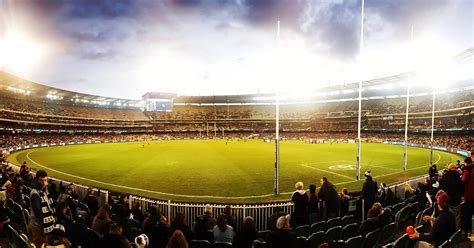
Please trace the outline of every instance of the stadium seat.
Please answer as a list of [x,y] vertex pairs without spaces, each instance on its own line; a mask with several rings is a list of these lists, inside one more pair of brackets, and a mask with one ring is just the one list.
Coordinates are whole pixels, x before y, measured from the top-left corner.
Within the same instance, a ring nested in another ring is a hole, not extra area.
[[297,237],[293,246],[293,248],[306,248],[308,245],[308,241],[305,237],[301,236],[299,237]]
[[82,202],[78,202],[78,209],[80,209],[87,213],[87,216],[90,216],[90,211],[88,206]]
[[384,245],[393,241],[394,236],[396,232],[396,226],[393,222],[382,228],[378,244],[380,245]]
[[347,225],[351,224],[355,222],[355,217],[352,215],[347,215],[343,217],[342,216],[341,222],[342,220],[341,226],[343,226],[343,227]]
[[319,221],[321,222],[317,222],[311,225],[311,233],[314,233],[322,231],[324,232],[327,228],[326,227],[326,222],[324,221]]
[[394,205],[393,205],[392,209],[392,213],[396,213],[402,209],[404,205],[402,204],[404,203],[399,203]]
[[311,234],[308,238],[308,247],[317,247],[321,244],[325,242],[325,233],[322,231]]
[[266,242],[262,239],[257,239],[253,241],[253,248],[266,248]]
[[267,230],[263,231],[259,231],[257,235],[258,238],[265,239],[266,237],[270,232],[270,230]]
[[327,242],[336,241],[340,240],[341,238],[342,232],[342,228],[341,226],[337,226],[328,229],[325,234],[326,237],[325,238]]
[[437,247],[440,248],[450,248],[451,246],[451,242],[448,240],[447,239],[444,243]]
[[425,226],[424,225],[420,225],[416,227],[416,231],[420,233],[424,233],[425,229]]
[[330,219],[327,221],[327,225],[326,228],[329,229],[333,227],[340,226],[342,226],[342,222],[340,218],[338,217]]
[[214,248],[227,248],[232,247],[232,243],[226,242],[216,242],[212,244],[211,247]]
[[395,216],[395,221],[397,228],[400,228],[406,226],[406,224],[409,218],[410,211],[410,207],[409,206],[405,206],[407,207],[403,207],[400,211],[398,211]]
[[392,248],[408,248],[410,243],[410,240],[407,234],[405,234],[403,235],[394,241]]
[[189,248],[209,248],[211,247],[211,243],[209,241],[205,240],[193,240],[189,242]]
[[298,238],[299,237],[305,237],[305,238],[309,236],[311,229],[309,225],[304,225],[296,227],[295,232]]
[[409,205],[410,207],[410,211],[409,218],[412,219],[416,218],[416,216],[418,212],[418,202],[414,202]]
[[88,228],[86,229],[87,235],[87,239],[86,243],[90,246],[88,247],[97,247],[99,242],[100,236],[100,234],[90,228]]
[[359,236],[352,237],[348,239],[343,243],[345,244],[344,247],[347,248],[359,248],[363,247],[364,239],[363,237],[359,235]]
[[10,225],[8,225],[6,226],[7,232],[8,240],[10,247],[15,248],[20,248],[20,236],[18,232]]
[[365,236],[365,240],[364,247],[367,248],[373,248],[377,247],[381,231],[382,230],[378,229],[369,233]]
[[20,234],[19,238],[20,246],[22,248],[33,248],[34,246],[25,234]]
[[415,222],[414,226],[418,226],[421,225],[423,214],[423,212],[418,212],[415,218]]
[[355,223],[351,223],[353,224],[349,224],[343,227],[342,232],[342,240],[346,240],[352,237],[356,234],[359,227],[359,225]]
[[450,247],[453,248],[458,248],[461,241],[461,230],[457,230],[449,239],[450,245],[451,243]]

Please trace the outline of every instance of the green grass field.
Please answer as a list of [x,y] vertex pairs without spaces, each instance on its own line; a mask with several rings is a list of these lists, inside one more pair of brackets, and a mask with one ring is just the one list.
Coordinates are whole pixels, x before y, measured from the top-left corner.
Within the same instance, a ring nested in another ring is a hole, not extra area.
[[[360,190],[363,181],[355,181],[355,163],[356,145],[344,143],[338,144],[306,144],[301,141],[282,141],[280,149],[280,190],[281,196],[272,196],[274,184],[274,143],[266,143],[260,140],[234,141],[227,143],[223,140],[175,140],[173,141],[153,141],[143,147],[143,142],[93,144],[64,146],[30,149],[14,153],[7,158],[18,165],[26,160],[29,166],[36,169],[45,169],[52,176],[88,185],[161,199],[168,199],[189,201],[236,202],[254,202],[284,199],[288,199],[289,193],[293,191],[295,182],[302,181],[306,187],[313,183],[319,187],[319,179],[324,176],[337,185],[338,190],[346,186],[350,190]],[[409,147],[407,172],[402,172],[403,156],[403,147],[389,144],[362,143],[361,173],[370,169],[376,181],[389,183],[398,182],[408,178],[428,173],[429,150]],[[433,160],[441,167],[450,162],[455,162],[460,156],[435,150]]]

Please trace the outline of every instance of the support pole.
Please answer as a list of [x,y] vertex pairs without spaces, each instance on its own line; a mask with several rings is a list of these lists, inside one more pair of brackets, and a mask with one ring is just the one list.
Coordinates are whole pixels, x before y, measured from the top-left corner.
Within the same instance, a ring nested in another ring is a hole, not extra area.
[[[362,113],[361,108],[362,86],[362,81],[359,81],[359,85],[358,92],[359,90],[358,107],[358,127],[357,146],[356,167],[356,180],[360,180],[360,171],[361,139],[361,117]],[[361,16],[360,37],[360,54],[362,60],[363,51],[364,23],[364,0],[361,0]]]
[[[274,194],[277,195],[279,194],[279,89],[277,89],[276,94],[276,112],[275,133],[275,160],[274,167],[275,165],[274,172]],[[278,54],[279,56],[280,29],[280,21],[277,21],[277,46]],[[278,60],[278,62],[280,58],[278,56]]]
[[434,129],[435,111],[435,97],[436,93],[434,89],[433,91],[433,95],[432,100],[433,98],[432,107],[432,122],[431,131],[430,148],[430,165],[432,165],[433,159],[433,145],[434,133]]
[[408,137],[408,131],[409,113],[409,103],[410,91],[410,87],[408,84],[407,88],[407,92],[406,107],[405,126],[404,146],[404,159],[403,170],[406,171],[407,167],[407,155]]

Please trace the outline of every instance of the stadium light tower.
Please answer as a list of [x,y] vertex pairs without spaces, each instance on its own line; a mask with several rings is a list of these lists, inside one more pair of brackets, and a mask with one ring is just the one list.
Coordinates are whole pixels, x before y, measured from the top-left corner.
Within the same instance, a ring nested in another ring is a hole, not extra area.
[[[276,94],[276,111],[275,142],[275,168],[274,177],[275,175],[274,184],[274,194],[277,195],[279,194],[279,91],[277,87]],[[277,21],[277,51],[279,55],[280,43],[280,21]],[[278,60],[280,59],[279,57]]]
[[[361,143],[361,117],[362,113],[361,109],[362,85],[362,80],[360,80],[359,83],[359,87],[358,92],[359,90],[358,107],[358,126],[357,147],[356,168],[356,180],[360,180],[360,165]],[[363,43],[364,21],[364,0],[361,0],[361,16],[360,37],[360,56],[362,59],[363,51]]]

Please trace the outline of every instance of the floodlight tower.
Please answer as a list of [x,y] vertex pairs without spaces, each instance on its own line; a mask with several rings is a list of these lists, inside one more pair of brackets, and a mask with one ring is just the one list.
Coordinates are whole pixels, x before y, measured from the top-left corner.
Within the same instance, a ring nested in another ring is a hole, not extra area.
[[[279,194],[279,91],[277,87],[276,94],[276,114],[275,135],[275,161],[274,165],[275,167],[274,178],[275,176],[274,183],[274,194],[277,195]],[[280,21],[277,21],[277,49],[279,55],[280,43]],[[278,58],[278,62],[279,60],[281,58]]]
[[[362,113],[361,108],[362,84],[362,80],[359,81],[359,85],[358,92],[359,90],[358,107],[358,126],[357,147],[356,168],[356,180],[360,180],[360,165],[361,143],[361,117]],[[362,59],[363,51],[363,43],[364,21],[364,0],[361,0],[361,16],[360,37],[360,56]]]

